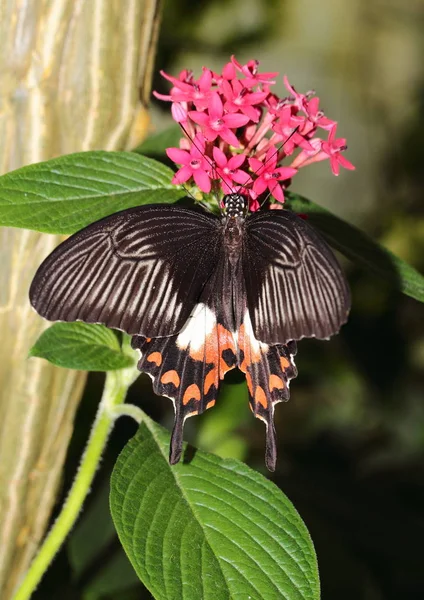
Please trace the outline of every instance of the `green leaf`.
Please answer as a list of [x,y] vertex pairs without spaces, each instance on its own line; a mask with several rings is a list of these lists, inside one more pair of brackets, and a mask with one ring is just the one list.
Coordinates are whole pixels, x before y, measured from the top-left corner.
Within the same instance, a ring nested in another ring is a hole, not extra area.
[[178,125],[174,125],[165,129],[165,130],[150,136],[139,145],[134,151],[141,154],[155,157],[164,155],[166,148],[179,146],[179,141],[183,136],[181,129]]
[[67,155],[41,163],[30,165],[3,175],[0,179],[0,225],[27,228],[43,232],[70,234],[99,219],[121,210],[139,205],[150,203],[172,203],[184,196],[185,192],[171,183],[173,172],[163,164],[135,153],[94,151]]
[[380,276],[404,293],[420,301],[424,301],[424,276],[407,263],[374,241],[365,233],[334,215],[327,210],[301,196],[291,193],[287,193],[287,206],[294,211],[308,215],[311,224],[320,230],[330,245],[361,266]]
[[96,325],[79,322],[71,323],[56,323],[43,332],[29,352],[29,356],[43,358],[58,366],[73,369],[92,371],[103,371],[114,370],[128,367],[134,365],[134,359],[127,354],[123,353],[116,334],[109,329],[101,325]]
[[287,497],[272,483],[242,463],[198,451],[187,448],[184,462],[172,467],[168,464],[169,436],[164,429],[146,418],[135,437],[125,447],[115,466],[111,482],[111,511],[119,537],[139,577],[157,600],[239,599],[266,600],[314,600],[319,598],[319,584],[315,553],[307,529]]

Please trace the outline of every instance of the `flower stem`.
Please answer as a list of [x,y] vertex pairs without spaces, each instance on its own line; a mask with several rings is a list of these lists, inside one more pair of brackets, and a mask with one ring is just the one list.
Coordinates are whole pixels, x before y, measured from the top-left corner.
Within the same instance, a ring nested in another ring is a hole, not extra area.
[[[128,389],[139,373],[134,366],[127,369],[107,372],[105,386],[94,424],[77,474],[67,498],[58,517],[39,550],[13,600],[26,600],[30,598],[76,521],[86,498],[88,494],[114,421],[119,414],[114,415],[114,407],[123,403]],[[131,411],[127,410],[125,414],[131,415]],[[143,412],[138,408],[139,413]]]

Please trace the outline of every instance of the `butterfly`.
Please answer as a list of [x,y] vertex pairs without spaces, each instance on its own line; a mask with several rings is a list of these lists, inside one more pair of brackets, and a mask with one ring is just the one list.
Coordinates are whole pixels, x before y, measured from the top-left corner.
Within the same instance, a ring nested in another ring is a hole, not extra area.
[[59,245],[40,266],[30,288],[30,303],[40,315],[52,321],[80,321],[103,324],[131,335],[133,348],[140,350],[138,368],[152,377],[154,393],[169,397],[174,403],[175,418],[170,447],[170,464],[178,462],[182,451],[184,422],[190,416],[200,414],[215,404],[221,381],[229,370],[237,367],[245,374],[251,411],[266,424],[266,465],[272,472],[276,467],[277,450],[274,414],[275,404],[289,399],[289,381],[297,375],[294,359],[297,341],[305,337],[330,338],[346,321],[350,306],[349,289],[344,275],[332,251],[320,236],[305,220],[288,210],[262,210],[248,214],[245,197],[237,192],[224,197],[220,217],[203,209],[152,204],[124,210],[91,224]]

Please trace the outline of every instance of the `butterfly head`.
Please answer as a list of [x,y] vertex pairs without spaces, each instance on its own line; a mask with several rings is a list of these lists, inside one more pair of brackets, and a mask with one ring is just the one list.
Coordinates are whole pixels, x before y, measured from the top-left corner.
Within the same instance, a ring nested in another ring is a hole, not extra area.
[[224,196],[223,201],[224,209],[224,213],[226,217],[245,217],[247,210],[247,201],[245,197],[240,194],[236,193],[232,193]]

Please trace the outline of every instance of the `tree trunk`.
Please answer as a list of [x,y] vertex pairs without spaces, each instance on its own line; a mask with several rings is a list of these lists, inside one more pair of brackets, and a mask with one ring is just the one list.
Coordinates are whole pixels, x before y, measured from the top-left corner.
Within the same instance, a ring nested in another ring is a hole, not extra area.
[[[148,123],[145,101],[150,91],[150,80],[158,23],[158,0],[5,0],[0,0],[0,171],[4,172],[59,155],[82,150],[130,148],[142,138]],[[29,285],[37,267],[44,258],[60,241],[60,237],[15,229],[3,229],[0,233],[0,328],[2,339],[0,350],[0,596],[4,600],[10,599],[26,571],[44,533],[54,504],[75,415],[85,378],[83,373],[57,368],[39,359],[27,359],[28,351],[46,325],[31,309],[28,300]]]

